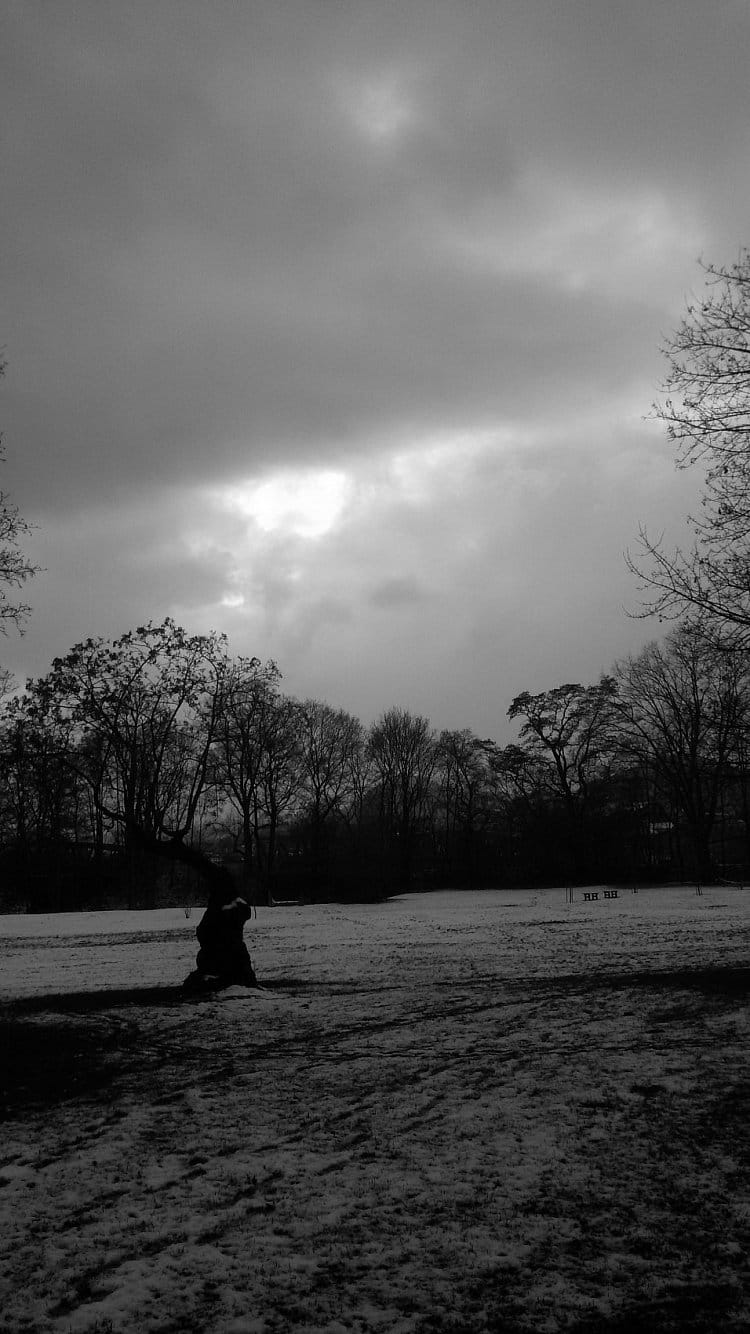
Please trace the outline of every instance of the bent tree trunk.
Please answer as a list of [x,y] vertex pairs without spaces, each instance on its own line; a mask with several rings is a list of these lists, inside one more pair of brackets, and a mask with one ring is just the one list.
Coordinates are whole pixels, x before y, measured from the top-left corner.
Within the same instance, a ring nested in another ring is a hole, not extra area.
[[258,983],[244,939],[244,926],[250,915],[249,902],[238,894],[229,871],[213,862],[203,852],[185,845],[178,837],[165,841],[149,837],[138,830],[138,841],[155,855],[189,866],[197,872],[208,886],[208,904],[196,930],[199,947],[195,968],[184,981],[182,989],[191,994],[220,990],[232,985],[256,987]]

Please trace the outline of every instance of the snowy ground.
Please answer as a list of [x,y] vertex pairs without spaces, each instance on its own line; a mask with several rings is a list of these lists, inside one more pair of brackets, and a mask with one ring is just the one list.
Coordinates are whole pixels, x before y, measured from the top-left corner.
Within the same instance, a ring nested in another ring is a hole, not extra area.
[[176,988],[194,964],[196,924],[181,911],[0,918],[0,1033],[2,1044],[0,1187],[0,1330],[12,1334],[266,1334],[327,1332],[593,1334],[597,1331],[746,1331],[750,1326],[750,890],[682,888],[566,903],[564,891],[407,896],[382,905],[262,909],[245,933],[265,990],[185,1002]]

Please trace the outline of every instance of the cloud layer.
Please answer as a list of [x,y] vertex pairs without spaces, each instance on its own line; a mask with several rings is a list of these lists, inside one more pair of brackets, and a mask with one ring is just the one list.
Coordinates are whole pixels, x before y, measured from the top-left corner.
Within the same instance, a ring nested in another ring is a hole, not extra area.
[[750,199],[747,78],[750,20],[744,3],[475,3],[162,3],[48,5],[32,0],[10,7],[1,84],[6,215],[2,338],[10,364],[1,404],[8,455],[4,481],[38,529],[34,550],[47,569],[31,589],[36,612],[25,640],[7,645],[6,661],[19,672],[37,672],[76,639],[172,613],[193,627],[227,629],[234,649],[277,658],[291,689],[345,704],[368,717],[395,701],[432,714],[436,723],[499,732],[509,699],[520,690],[593,675],[653,631],[623,617],[622,603],[638,601],[621,560],[642,519],[679,537],[698,479],[674,474],[667,444],[644,418],[661,377],[659,347],[700,278],[696,256],[731,261],[743,240]]

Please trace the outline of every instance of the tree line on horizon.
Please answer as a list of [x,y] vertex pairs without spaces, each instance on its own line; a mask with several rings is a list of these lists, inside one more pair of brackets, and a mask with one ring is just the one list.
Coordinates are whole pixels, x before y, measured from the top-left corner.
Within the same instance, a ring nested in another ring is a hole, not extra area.
[[[375,899],[397,888],[640,881],[667,878],[744,879],[750,859],[750,250],[729,267],[705,266],[706,289],[664,348],[668,363],[664,400],[654,408],[676,446],[677,465],[704,468],[703,495],[690,552],[669,552],[641,529],[639,553],[627,560],[645,592],[644,612],[674,621],[670,632],[592,684],[569,683],[515,697],[507,714],[518,726],[518,742],[503,747],[466,729],[435,732],[427,719],[402,708],[389,708],[370,726],[328,703],[286,696],[275,663],[232,656],[222,635],[190,635],[169,619],[132,630],[113,640],[89,639],[52,664],[51,671],[0,706],[0,868],[4,907],[32,909],[153,904],[202,896],[217,868],[233,867],[234,881],[257,903],[289,898]],[[36,572],[19,549],[26,526],[6,496],[0,494],[0,628],[21,622],[29,610],[6,595]]]
[[689,622],[621,663],[594,685],[571,683],[515,698],[507,714],[520,725],[518,742],[502,746],[467,729],[435,731],[425,717],[394,706],[367,728],[354,715],[320,700],[297,700],[284,693],[276,664],[231,655],[221,635],[190,635],[168,620],[136,629],[111,642],[95,638],[78,645],[0,710],[0,859],[5,909],[51,910],[121,906],[142,907],[200,899],[215,865],[232,866],[237,890],[253,901],[379,898],[397,889],[659,880],[679,876],[707,882],[717,874],[737,877],[750,862],[750,665],[747,654]]

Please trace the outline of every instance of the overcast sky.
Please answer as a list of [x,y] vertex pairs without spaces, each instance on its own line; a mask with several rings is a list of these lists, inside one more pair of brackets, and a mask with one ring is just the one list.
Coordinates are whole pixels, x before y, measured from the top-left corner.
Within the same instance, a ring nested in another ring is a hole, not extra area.
[[750,237],[750,8],[745,0],[362,0],[4,0],[0,88],[3,218],[1,339],[8,365],[0,406],[7,458],[0,480],[38,530],[28,550],[46,569],[27,589],[34,613],[25,636],[1,643],[0,658],[23,679],[87,635],[112,635],[168,613],[191,630],[225,630],[234,652],[276,658],[290,693],[325,698],[369,721],[392,703],[503,740],[512,697],[572,680],[590,681],[661,630],[624,614],[639,598],[622,558],[642,522],[678,541],[700,479],[677,471],[662,428],[645,419],[665,368],[660,346],[702,281],[698,258],[730,263]]

